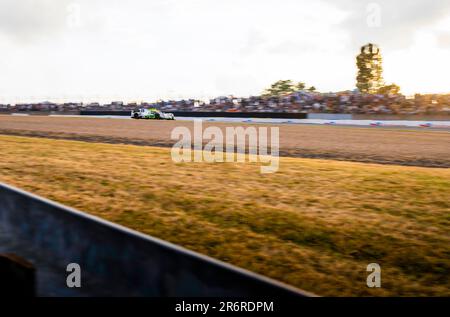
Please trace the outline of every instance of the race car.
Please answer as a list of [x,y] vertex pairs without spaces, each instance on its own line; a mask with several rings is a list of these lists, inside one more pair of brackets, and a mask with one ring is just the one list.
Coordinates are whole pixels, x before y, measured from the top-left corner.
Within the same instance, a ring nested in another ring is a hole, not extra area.
[[131,118],[136,119],[146,119],[165,120],[175,120],[173,113],[165,113],[159,110],[154,108],[149,109],[139,108],[141,109],[133,110],[131,113]]

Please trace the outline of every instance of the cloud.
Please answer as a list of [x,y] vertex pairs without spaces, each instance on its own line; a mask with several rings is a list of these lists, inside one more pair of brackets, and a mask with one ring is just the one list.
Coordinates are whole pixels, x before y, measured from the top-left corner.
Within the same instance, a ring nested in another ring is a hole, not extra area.
[[[403,62],[408,65],[415,60],[408,52],[413,51],[417,55],[427,56],[429,46],[448,54],[444,48],[449,46],[450,3],[438,0],[429,1],[423,0],[378,0],[381,10],[380,28],[369,28],[367,24],[369,0],[322,0],[318,1],[296,0],[189,0],[0,0],[0,48],[2,55],[0,62],[0,96],[26,96],[42,94],[53,96],[95,94],[129,96],[159,96],[181,92],[186,95],[206,94],[211,95],[233,93],[245,95],[259,93],[264,87],[281,78],[290,78],[307,82],[325,90],[339,90],[354,87],[355,58],[360,46],[370,41],[380,43],[385,59],[385,70],[395,69],[391,54],[401,55],[395,63]],[[401,70],[391,73],[391,80],[403,85],[397,75]],[[73,27],[76,17],[77,7],[79,11],[80,25]],[[450,65],[447,58],[441,58],[442,65]],[[423,69],[432,75],[436,71]]]
[[241,48],[240,53],[244,56],[250,55],[251,54],[258,50],[261,46],[267,42],[266,38],[264,36],[260,31],[253,29],[251,29],[248,33],[247,39],[244,46]]
[[66,24],[68,12],[68,7],[71,2],[70,0],[60,0],[56,1],[46,0],[22,0],[18,1],[12,0],[2,0],[0,3],[0,34],[17,41],[29,41],[39,39],[43,36],[47,36],[52,35],[62,30],[67,26]]
[[441,32],[438,37],[438,43],[440,48],[446,49],[450,48],[450,32]]
[[[431,1],[423,0],[379,0],[375,1],[371,0],[324,0],[344,10],[349,14],[340,26],[348,31],[351,35],[353,45],[360,46],[368,42],[374,42],[392,49],[401,49],[409,46],[413,43],[415,31],[432,25],[441,19],[445,18],[450,12],[450,1],[444,0],[435,0]],[[373,23],[377,18],[378,10],[380,14],[379,25]]]

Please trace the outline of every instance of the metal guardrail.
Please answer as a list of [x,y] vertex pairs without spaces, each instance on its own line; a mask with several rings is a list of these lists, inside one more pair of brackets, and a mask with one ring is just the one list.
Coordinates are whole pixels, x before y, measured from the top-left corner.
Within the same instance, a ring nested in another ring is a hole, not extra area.
[[[220,296],[313,296],[308,293],[270,279],[205,256],[153,237],[140,233],[37,196],[5,184],[0,184],[0,252],[12,252],[30,261],[36,268],[38,295],[75,296]],[[69,289],[66,284],[67,273],[66,268],[69,263],[77,263],[81,266],[82,285],[80,289]]]

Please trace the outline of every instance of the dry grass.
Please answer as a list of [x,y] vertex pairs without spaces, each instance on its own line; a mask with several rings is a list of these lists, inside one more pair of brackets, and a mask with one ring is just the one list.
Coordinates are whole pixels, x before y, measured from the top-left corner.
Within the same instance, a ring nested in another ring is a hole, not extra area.
[[[259,174],[259,164],[207,163],[191,163],[175,164],[170,160],[170,149],[127,145],[117,145],[7,136],[0,136],[0,180],[132,228],[184,246],[191,249],[266,275],[320,295],[361,295],[370,296],[393,295],[450,295],[450,200],[450,170],[394,166],[293,158],[281,158],[280,171],[274,174]],[[370,289],[366,287],[366,265],[372,262],[378,262],[382,268],[382,289]]]

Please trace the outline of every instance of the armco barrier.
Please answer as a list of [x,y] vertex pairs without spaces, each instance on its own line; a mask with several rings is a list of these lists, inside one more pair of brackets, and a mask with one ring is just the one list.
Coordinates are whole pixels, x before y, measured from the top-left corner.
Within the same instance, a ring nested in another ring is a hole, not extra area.
[[[38,283],[38,295],[48,295],[141,296],[310,296],[310,294],[258,275],[193,252],[169,243],[134,231],[1,183],[0,184],[0,253],[7,251],[27,259],[35,265]],[[66,286],[67,273],[66,268],[69,263],[76,263],[80,265],[82,286],[76,294]]]

